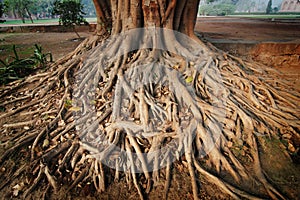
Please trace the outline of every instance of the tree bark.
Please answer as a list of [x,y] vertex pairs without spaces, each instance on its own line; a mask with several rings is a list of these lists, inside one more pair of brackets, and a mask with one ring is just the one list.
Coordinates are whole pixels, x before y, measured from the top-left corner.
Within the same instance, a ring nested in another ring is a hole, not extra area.
[[151,27],[168,28],[185,34],[191,37],[194,37],[194,29],[200,0],[184,0],[180,1],[176,0],[126,0],[122,1],[114,0],[109,1],[105,0],[93,0],[96,9],[97,17],[97,30],[101,32],[104,29],[112,28],[112,34],[117,34],[121,32],[136,28]]

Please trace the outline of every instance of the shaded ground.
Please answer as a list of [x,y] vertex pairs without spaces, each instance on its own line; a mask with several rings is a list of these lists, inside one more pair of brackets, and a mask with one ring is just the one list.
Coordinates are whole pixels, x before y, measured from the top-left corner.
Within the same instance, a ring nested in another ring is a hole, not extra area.
[[77,47],[83,39],[93,33],[88,32],[79,32],[82,38],[78,39],[75,33],[71,32],[60,33],[58,32],[49,32],[45,33],[37,32],[32,33],[0,33],[0,59],[5,59],[7,56],[12,54],[12,45],[15,44],[19,53],[19,50],[24,55],[32,55],[34,48],[34,44],[38,44],[42,46],[44,53],[51,52],[53,56],[54,60],[56,60]]
[[[255,52],[257,56],[268,55],[263,59],[268,59],[275,56],[273,54],[267,55],[267,52],[270,52],[269,46],[264,49],[256,46],[260,42],[264,42],[286,44],[296,44],[295,48],[290,49],[290,55],[284,55],[281,60],[294,55],[294,63],[285,65],[277,65],[276,62],[271,65],[285,73],[281,76],[295,82],[295,87],[299,87],[300,83],[299,48],[300,22],[291,20],[287,21],[276,21],[251,19],[213,18],[205,18],[198,21],[196,29],[204,39],[229,52],[239,54],[252,59]],[[285,145],[289,140],[289,134],[284,138],[260,138],[260,148],[263,168],[271,182],[278,186],[281,191],[289,198],[296,199],[300,197],[300,177],[299,158],[300,139],[296,138],[292,140],[294,149],[287,149]],[[75,33],[69,32],[65,33],[39,32],[33,33],[0,33],[0,59],[6,58],[11,53],[10,49],[12,44],[16,44],[20,51],[25,51],[26,56],[32,52],[34,43],[40,44],[43,48],[45,53],[50,51],[53,55],[55,60],[76,48],[81,40],[74,40],[76,37]],[[100,196],[92,197],[94,192],[87,188],[81,188],[78,185],[73,197],[67,197],[63,194],[51,195],[51,199],[72,199],[76,198],[107,199],[137,199],[138,195],[134,187],[129,188],[123,182],[109,185],[106,192]],[[178,169],[183,169],[179,172],[174,169],[169,197],[171,199],[192,199],[192,192],[187,170],[182,166],[175,164]],[[219,195],[219,190],[212,185],[210,185],[200,178],[199,182],[202,188],[201,199],[227,199],[226,196]],[[150,199],[161,199],[163,195],[163,182],[162,185],[157,186],[151,194]],[[80,33],[81,37],[86,37],[93,33],[85,31]],[[236,154],[243,157],[243,149],[237,149]],[[0,197],[4,199],[11,198],[13,193],[9,193],[9,195]],[[271,47],[281,51],[282,46]],[[0,175],[4,172],[10,169],[0,169]],[[20,152],[21,155],[28,153],[26,149]],[[42,194],[37,194],[37,199],[39,199]],[[3,138],[0,138],[0,145]],[[1,154],[4,149],[0,149]],[[238,48],[244,48],[242,51]],[[20,155],[15,157],[20,158]],[[236,48],[235,51],[232,47]]]

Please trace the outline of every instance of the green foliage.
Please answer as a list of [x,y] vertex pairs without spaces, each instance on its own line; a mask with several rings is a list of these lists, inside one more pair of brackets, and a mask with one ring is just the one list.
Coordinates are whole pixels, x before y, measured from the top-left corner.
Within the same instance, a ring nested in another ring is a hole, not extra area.
[[221,16],[228,15],[234,13],[235,9],[236,9],[235,5],[228,3],[222,3],[218,4],[212,4],[204,5],[200,7],[200,13],[203,15],[216,15]]
[[49,63],[47,62],[52,62],[53,60],[52,54],[50,53],[45,53],[45,55],[42,51],[42,47],[36,44],[35,43],[35,47],[34,54],[32,58],[36,60],[38,64],[42,67],[44,67]]
[[2,20],[1,18],[3,15],[5,11],[5,4],[1,2],[0,3],[0,23],[3,23],[7,20]]
[[48,17],[52,17],[53,4],[54,0],[3,0],[6,5],[6,9],[5,13],[9,14],[13,14],[16,17],[26,18],[31,17],[28,15],[34,14],[38,20],[41,17],[46,18],[44,17],[50,18]]
[[88,24],[84,17],[85,13],[83,12],[84,6],[79,1],[69,0],[61,1],[57,0],[54,3],[53,15],[59,15],[59,23],[63,25],[68,27],[69,26],[84,24]]
[[286,13],[282,12],[278,13],[268,14],[263,13],[259,12],[261,13],[235,13],[229,16],[234,17],[245,17],[249,18],[266,19],[298,19],[300,18],[300,14],[298,13]]
[[0,19],[4,13],[4,7],[5,9],[4,3],[0,2]]
[[269,0],[266,10],[266,14],[268,14],[272,13],[272,0]]
[[[8,14],[9,16],[14,15],[15,18],[20,18],[18,17],[25,19],[30,18],[31,14],[35,16],[37,20],[38,19],[53,18],[54,2],[55,2],[59,0],[0,0],[0,3],[5,2],[2,4],[5,4],[5,8],[4,13]],[[74,0],[72,1],[78,2],[82,2],[82,5],[84,5],[83,12],[88,14],[86,15],[88,16],[96,16],[95,9],[93,2],[93,1],[89,0],[85,0],[77,1],[79,0]],[[62,0],[59,1],[60,3]]]
[[53,5],[53,0],[49,1],[50,0],[42,0],[38,1],[38,6],[37,4],[36,12],[33,12],[39,17],[48,17],[46,18],[52,17]]
[[84,8],[83,3],[82,5],[80,1],[71,0],[67,0],[59,1],[61,0],[56,0],[54,3],[53,15],[59,15],[59,24],[64,26],[67,27],[73,27],[74,32],[76,33],[79,38],[80,38],[80,36],[77,32],[75,28],[75,25],[79,25],[83,24],[87,25],[88,23],[84,17],[85,14],[83,10]]
[[17,46],[13,45],[13,50],[14,56],[10,56],[5,59],[5,61],[1,60],[0,61],[0,84],[6,84],[12,81],[17,80],[23,78],[36,70],[36,69],[41,68],[45,68],[49,62],[52,62],[52,54],[50,53],[45,53],[47,54],[42,53],[42,47],[36,44],[35,43],[35,48],[34,53],[31,57],[25,58],[20,58],[19,54],[17,52],[16,47]]
[[4,2],[7,7],[7,12],[12,11],[16,18],[17,17],[21,17],[21,18],[24,24],[25,21],[25,18],[29,18],[28,17],[32,20],[31,15],[31,8],[34,7],[35,3],[36,0],[5,0]]
[[218,0],[206,0],[206,2],[207,4],[215,2],[219,2],[218,1],[222,3],[222,2],[225,3],[223,2],[230,3],[231,3],[235,5],[235,3],[236,5],[239,0],[235,0],[225,1],[220,0],[222,1]]

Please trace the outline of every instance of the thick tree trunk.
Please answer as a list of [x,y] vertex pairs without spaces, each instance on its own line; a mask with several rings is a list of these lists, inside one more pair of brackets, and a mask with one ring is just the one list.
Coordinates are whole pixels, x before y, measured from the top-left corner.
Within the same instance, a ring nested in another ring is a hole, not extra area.
[[98,30],[112,27],[112,34],[117,34],[121,32],[136,28],[151,27],[168,28],[185,34],[191,37],[194,37],[194,29],[200,0],[185,0],[181,1],[175,0],[126,0],[122,1],[114,0],[110,1],[106,0],[93,0],[98,18]]

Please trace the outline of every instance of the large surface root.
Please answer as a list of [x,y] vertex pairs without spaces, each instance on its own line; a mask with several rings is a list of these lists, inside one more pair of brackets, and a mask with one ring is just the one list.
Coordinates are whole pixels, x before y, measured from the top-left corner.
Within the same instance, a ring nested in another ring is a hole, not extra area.
[[[283,195],[267,180],[261,166],[257,141],[257,137],[280,137],[288,132],[292,137],[299,137],[300,124],[299,119],[300,92],[291,89],[289,82],[280,79],[280,74],[259,64],[246,62],[212,48],[209,52],[204,46],[198,48],[167,44],[174,51],[184,52],[180,55],[166,51],[146,48],[131,51],[131,37],[126,41],[112,39],[104,45],[95,47],[98,41],[95,37],[87,40],[71,54],[55,63],[46,73],[33,75],[23,81],[12,83],[2,89],[0,107],[5,110],[0,116],[1,144],[5,151],[0,158],[1,169],[8,169],[13,159],[21,159],[16,155],[20,150],[32,163],[28,166],[16,167],[9,171],[2,172],[0,190],[16,185],[15,179],[22,178],[24,186],[20,191],[26,198],[37,188],[42,180],[48,184],[46,192],[52,191],[57,192],[60,184],[69,184],[68,192],[76,187],[92,183],[96,191],[103,192],[112,179],[118,180],[124,178],[130,186],[132,181],[141,199],[145,198],[160,179],[159,173],[165,173],[165,198],[171,185],[172,163],[177,160],[185,164],[190,174],[194,199],[198,199],[199,191],[198,178],[202,176],[233,198],[259,198],[286,199]],[[236,147],[243,149],[243,157],[236,152]],[[25,169],[29,174],[29,180],[24,177]],[[146,34],[144,43],[151,42]],[[113,173],[108,168],[114,168]]]

